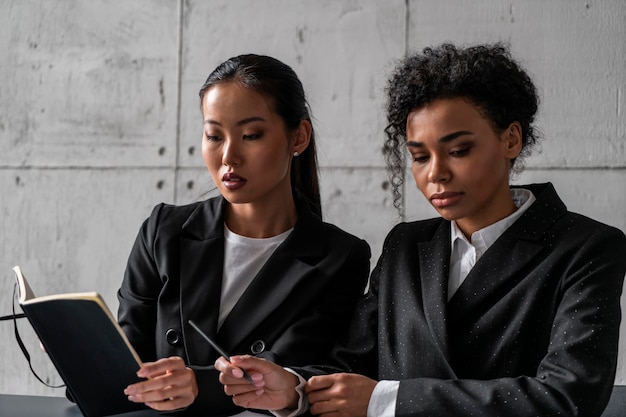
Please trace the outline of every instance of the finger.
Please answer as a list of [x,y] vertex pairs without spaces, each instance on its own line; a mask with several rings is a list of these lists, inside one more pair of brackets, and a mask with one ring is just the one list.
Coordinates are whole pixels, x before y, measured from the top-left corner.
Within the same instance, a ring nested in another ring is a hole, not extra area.
[[244,383],[241,379],[245,380],[245,383],[255,385],[255,381],[259,381],[263,378],[262,374],[257,373],[255,376],[249,374],[235,364],[233,364],[222,357],[219,357],[214,364],[215,368],[220,371],[220,382],[223,384],[229,384]]
[[236,378],[240,378],[243,376],[243,372],[241,369],[234,365],[223,357],[219,357],[215,362],[214,365],[216,369],[225,375],[233,376]]
[[249,408],[249,404],[253,403],[255,401],[264,393],[264,389],[257,389],[257,390],[240,394],[232,396],[232,399],[234,404],[245,408]]
[[146,401],[145,404],[149,407],[159,411],[170,411],[179,409],[187,407],[193,403],[193,397],[188,395],[183,392],[182,395],[178,395],[177,390],[173,389],[166,389],[159,392],[163,398],[162,400],[154,401]]
[[155,362],[150,362],[144,363],[140,369],[137,373],[138,376],[147,378],[151,378],[165,373],[176,369],[180,369],[185,367],[184,361],[179,357],[162,358]]
[[[132,402],[145,403],[157,403],[165,401],[181,400],[185,400],[188,406],[192,401],[193,403],[194,395],[190,384],[182,385],[182,386],[174,384],[170,385],[164,385],[165,381],[151,380],[137,387],[128,387],[124,392]],[[164,409],[160,407],[157,409]]]
[[177,371],[175,372],[162,374],[147,380],[128,386],[123,392],[127,395],[134,395],[148,393],[148,392],[162,390],[171,386],[190,386],[192,382],[192,374],[185,372]]
[[231,396],[235,396],[258,391],[261,390],[265,387],[265,381],[262,380],[255,382],[255,385],[250,384],[249,382],[245,381],[245,383],[234,384],[230,384],[224,385],[224,391],[226,395]]
[[155,378],[127,386],[123,393],[126,395],[139,395],[164,388],[166,386],[161,379]]
[[338,415],[339,411],[333,404],[333,402],[329,401],[322,401],[311,405],[309,410],[311,414],[320,416],[329,417],[334,415]]
[[231,367],[231,363],[228,361],[222,356],[220,356],[214,363],[215,369],[221,372],[222,372],[230,367]]
[[305,386],[305,393],[308,393],[314,391],[325,389],[330,387],[334,384],[335,380],[334,375],[324,375],[320,376],[316,376],[309,378]]
[[173,410],[189,406],[194,401],[194,396],[188,388],[182,387],[170,386],[158,391],[159,392],[154,394],[161,398],[159,401],[146,401],[146,405],[150,406],[150,407],[161,411],[166,410]]

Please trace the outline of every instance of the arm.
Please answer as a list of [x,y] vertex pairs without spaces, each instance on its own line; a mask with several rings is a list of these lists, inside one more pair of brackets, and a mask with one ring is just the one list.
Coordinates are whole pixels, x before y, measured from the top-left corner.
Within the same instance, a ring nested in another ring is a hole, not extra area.
[[157,228],[161,205],[155,208],[149,218],[142,224],[128,259],[125,275],[117,294],[119,303],[118,314],[118,321],[124,332],[142,360],[143,361],[153,361],[157,359],[156,352],[155,332],[156,326],[158,297],[163,286],[154,257],[153,246]]
[[163,286],[153,252],[153,247],[157,229],[159,216],[163,205],[158,205],[153,211],[152,215],[143,224],[137,237],[129,258],[123,282],[118,292],[119,307],[117,320],[140,357],[144,363],[138,373],[139,377],[144,377],[148,380],[126,387],[125,393],[130,401],[143,403],[152,408],[159,410],[173,410],[187,407],[193,402],[199,392],[194,371],[185,366],[183,359],[179,357],[162,358],[157,361],[155,331],[158,312],[158,299]]
[[[286,305],[281,311],[283,325],[268,350],[259,356],[285,366],[294,367],[327,362],[331,351],[337,340],[345,334],[358,301],[362,298],[369,274],[369,264],[370,252],[369,247],[364,241],[360,240],[353,243],[351,247],[330,247],[331,251],[342,252],[323,259],[316,267],[319,278],[314,275],[310,277],[286,299],[281,302]],[[290,314],[291,310],[299,312],[287,321],[283,313]],[[316,288],[316,281],[324,281],[323,288]],[[281,316],[274,320],[275,325],[280,324]]]

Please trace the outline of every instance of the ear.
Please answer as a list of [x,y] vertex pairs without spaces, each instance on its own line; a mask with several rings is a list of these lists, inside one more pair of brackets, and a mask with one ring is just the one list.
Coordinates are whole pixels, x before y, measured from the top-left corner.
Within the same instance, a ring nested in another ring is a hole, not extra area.
[[522,130],[521,125],[517,122],[512,122],[507,129],[503,132],[502,137],[504,144],[504,154],[506,158],[512,160],[516,158],[520,153],[522,149]]
[[300,124],[296,130],[293,138],[293,142],[291,145],[291,152],[298,152],[298,154],[302,154],[306,149],[310,143],[312,132],[312,126],[310,121],[306,120],[301,120]]

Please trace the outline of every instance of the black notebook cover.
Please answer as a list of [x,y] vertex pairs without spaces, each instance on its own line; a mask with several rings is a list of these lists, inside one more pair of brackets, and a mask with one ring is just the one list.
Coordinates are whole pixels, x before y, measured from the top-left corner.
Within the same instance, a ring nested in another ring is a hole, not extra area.
[[94,292],[66,294],[39,297],[35,297],[18,266],[14,270],[20,290],[19,303],[39,338],[51,360],[85,417],[96,417],[107,416],[146,408],[143,404],[131,403],[123,392],[128,385],[142,380],[135,375],[142,363],[100,295]]

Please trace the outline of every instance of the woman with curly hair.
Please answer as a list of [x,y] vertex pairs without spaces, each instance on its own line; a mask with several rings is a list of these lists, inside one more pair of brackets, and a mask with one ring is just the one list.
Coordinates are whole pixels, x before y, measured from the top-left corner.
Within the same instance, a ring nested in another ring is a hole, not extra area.
[[[220,358],[216,363],[227,392],[237,404],[274,410],[307,409],[315,415],[381,416],[599,416],[608,402],[615,376],[620,318],[620,297],[626,266],[626,238],[620,230],[568,211],[550,183],[510,186],[510,175],[538,139],[533,124],[539,101],[532,81],[501,44],[461,48],[445,44],[402,59],[389,81],[385,151],[396,205],[401,210],[406,154],[410,155],[412,173],[418,189],[442,217],[399,224],[388,234],[368,291],[359,304],[348,331],[327,365],[294,370],[299,377],[277,366],[248,357],[234,357],[232,365]],[[241,380],[242,369],[253,375],[254,386]],[[310,404],[297,404],[300,389]]]

